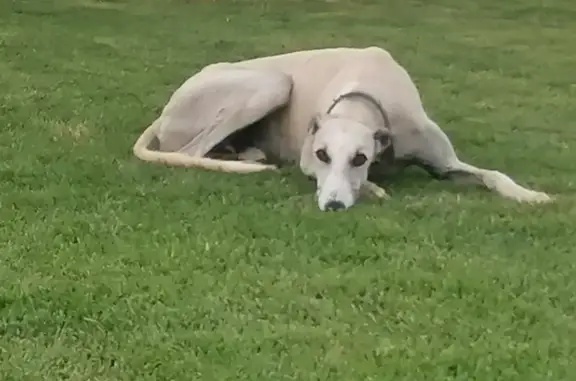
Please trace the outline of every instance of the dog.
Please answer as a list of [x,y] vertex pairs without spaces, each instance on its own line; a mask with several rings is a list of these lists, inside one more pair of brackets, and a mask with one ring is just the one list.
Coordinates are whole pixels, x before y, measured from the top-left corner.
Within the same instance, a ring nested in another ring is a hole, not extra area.
[[[501,172],[477,167],[460,160],[447,136],[424,110],[419,92],[407,71],[384,49],[373,46],[364,48],[341,47],[299,51],[232,62],[220,62],[208,65],[188,79],[174,92],[158,117],[139,137],[133,147],[133,153],[140,160],[174,166],[191,167],[231,173],[249,173],[278,169],[276,165],[266,161],[272,157],[284,163],[298,164],[303,173],[317,182],[316,200],[320,210],[346,210],[355,204],[362,193],[388,199],[387,191],[368,179],[369,169],[382,162],[400,166],[415,165],[425,169],[432,177],[443,179],[462,177],[515,201],[530,203],[550,202],[552,198],[545,193],[525,188]],[[214,157],[225,145],[233,160]],[[382,160],[383,156],[393,160]]]

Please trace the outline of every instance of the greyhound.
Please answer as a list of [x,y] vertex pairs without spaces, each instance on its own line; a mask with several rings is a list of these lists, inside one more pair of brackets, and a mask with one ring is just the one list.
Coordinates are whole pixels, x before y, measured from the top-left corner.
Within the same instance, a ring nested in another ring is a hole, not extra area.
[[[377,47],[356,48],[340,47],[293,52],[233,62],[221,62],[208,65],[188,79],[174,92],[158,117],[139,137],[133,147],[134,155],[144,161],[168,165],[200,168],[231,173],[250,173],[278,169],[269,160],[273,158],[285,163],[298,164],[303,173],[317,182],[316,200],[320,210],[345,210],[355,205],[361,193],[381,198],[390,197],[385,190],[368,179],[369,167],[382,163],[420,166],[436,179],[462,177],[493,191],[508,199],[530,203],[550,202],[552,198],[545,193],[525,188],[503,173],[474,166],[459,160],[448,137],[424,110],[419,93],[407,71],[384,49]],[[232,161],[217,157],[217,152],[224,147],[231,149]]]

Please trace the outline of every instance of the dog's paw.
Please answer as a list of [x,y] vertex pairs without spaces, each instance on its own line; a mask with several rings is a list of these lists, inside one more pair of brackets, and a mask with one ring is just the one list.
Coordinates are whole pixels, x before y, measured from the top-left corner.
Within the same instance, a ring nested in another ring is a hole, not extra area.
[[530,190],[526,190],[526,191],[516,195],[514,198],[518,201],[524,203],[532,203],[536,204],[553,202],[554,198],[545,193],[537,191]]
[[381,199],[389,199],[392,197],[382,188],[379,187],[372,190],[373,197],[374,196]]
[[267,158],[266,157],[265,153],[259,149],[254,147],[248,147],[248,148],[238,154],[238,158],[243,161],[256,162],[265,162]]
[[362,189],[366,195],[375,197],[379,199],[391,199],[390,195],[386,192],[386,190],[371,182],[367,182],[363,184]]

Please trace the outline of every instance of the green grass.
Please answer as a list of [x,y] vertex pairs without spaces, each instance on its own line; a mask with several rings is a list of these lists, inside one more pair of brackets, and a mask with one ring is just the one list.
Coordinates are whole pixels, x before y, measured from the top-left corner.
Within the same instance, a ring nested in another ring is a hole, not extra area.
[[[404,381],[469,380],[572,381],[576,375],[576,187],[575,179],[576,15],[573,0],[442,0],[340,1],[296,0],[273,1],[189,0],[0,0],[0,379],[7,381],[48,380],[273,380]],[[506,172],[522,184],[557,195],[557,203],[544,206],[519,205],[477,188],[433,180],[416,170],[389,181],[392,201],[365,200],[345,213],[319,213],[314,202],[314,186],[294,168],[278,173],[235,176],[151,165],[134,159],[130,146],[182,82],[205,64],[296,50],[340,45],[378,45],[389,50],[410,72],[421,91],[428,112],[450,136],[464,160]]]

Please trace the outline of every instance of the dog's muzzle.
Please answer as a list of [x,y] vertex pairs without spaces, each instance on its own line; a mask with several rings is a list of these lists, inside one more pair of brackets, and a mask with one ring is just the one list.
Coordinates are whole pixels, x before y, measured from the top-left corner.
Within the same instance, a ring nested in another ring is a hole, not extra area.
[[335,211],[344,210],[346,207],[344,203],[340,201],[334,200],[327,202],[324,207],[324,210],[327,211]]

